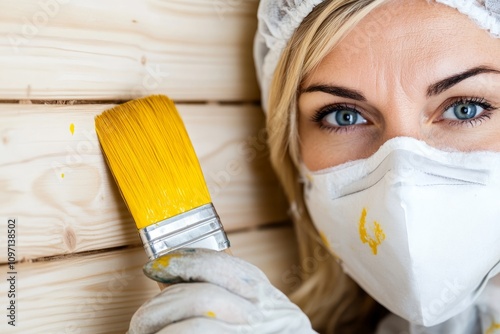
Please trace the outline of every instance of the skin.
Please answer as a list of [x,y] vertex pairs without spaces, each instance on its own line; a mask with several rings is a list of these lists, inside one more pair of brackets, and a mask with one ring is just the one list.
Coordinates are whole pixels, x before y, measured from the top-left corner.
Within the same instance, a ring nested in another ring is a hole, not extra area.
[[[314,171],[341,164],[348,161],[370,157],[387,140],[400,136],[414,137],[440,149],[467,151],[483,150],[500,151],[500,39],[495,39],[466,16],[447,6],[423,0],[389,1],[375,10],[358,24],[320,63],[316,70],[305,77],[300,88],[299,101],[299,134],[302,160],[309,169]],[[345,126],[335,125],[335,110],[348,110],[348,115],[358,114],[358,124]],[[480,68],[474,73],[469,73],[467,78],[458,79],[441,90],[430,88],[437,83],[474,68]],[[358,92],[364,99],[338,96],[338,90],[328,93],[324,86],[342,87]],[[475,109],[477,114],[474,118],[463,120],[457,118],[454,111]],[[450,107],[454,103],[463,105]],[[464,104],[466,99],[474,99]]]

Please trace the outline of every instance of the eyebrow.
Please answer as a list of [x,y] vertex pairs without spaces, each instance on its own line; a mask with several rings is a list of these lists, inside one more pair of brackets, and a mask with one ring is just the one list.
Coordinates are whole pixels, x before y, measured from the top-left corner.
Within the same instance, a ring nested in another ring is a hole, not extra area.
[[[477,75],[485,73],[495,73],[500,74],[500,71],[486,66],[478,66],[455,75],[453,75],[429,86],[427,90],[427,97],[438,95],[464,80]],[[360,101],[367,101],[366,97],[359,91],[345,87],[323,84],[309,86],[298,93],[323,92],[332,95]]]
[[367,100],[362,93],[356,90],[344,87],[339,86],[325,85],[322,84],[318,85],[314,85],[310,86],[305,89],[300,91],[300,94],[305,93],[318,92],[322,92],[333,95],[360,101],[367,101]]
[[487,73],[500,73],[500,71],[486,66],[478,66],[455,75],[449,77],[429,86],[427,90],[427,98],[441,93],[457,84],[466,79],[480,74]]

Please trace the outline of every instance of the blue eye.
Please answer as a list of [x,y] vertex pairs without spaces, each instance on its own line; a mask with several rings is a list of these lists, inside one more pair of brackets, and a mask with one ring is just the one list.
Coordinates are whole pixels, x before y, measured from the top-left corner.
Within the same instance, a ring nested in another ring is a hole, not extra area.
[[484,111],[489,109],[491,106],[485,104],[484,102],[480,101],[467,100],[465,101],[458,101],[448,107],[442,115],[442,119],[452,119],[456,120],[463,121],[471,120],[481,115]]
[[323,117],[322,121],[329,126],[338,127],[353,126],[351,125],[363,124],[367,122],[360,114],[360,113],[353,109],[349,108],[345,108],[330,112]]

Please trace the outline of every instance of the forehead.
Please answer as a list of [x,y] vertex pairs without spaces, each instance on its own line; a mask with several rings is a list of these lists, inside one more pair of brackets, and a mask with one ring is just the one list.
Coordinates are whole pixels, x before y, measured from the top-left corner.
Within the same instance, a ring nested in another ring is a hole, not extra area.
[[[331,81],[331,70],[335,70],[336,76],[349,77],[356,83],[374,71],[381,76],[395,73],[411,77],[423,77],[421,72],[432,72],[432,77],[439,77],[481,64],[486,65],[500,65],[500,39],[494,39],[486,31],[481,29],[471,19],[452,8],[429,0],[391,0],[375,9],[351,30],[322,61],[317,69],[306,79],[305,84],[312,78]],[[360,73],[361,77],[355,74]]]

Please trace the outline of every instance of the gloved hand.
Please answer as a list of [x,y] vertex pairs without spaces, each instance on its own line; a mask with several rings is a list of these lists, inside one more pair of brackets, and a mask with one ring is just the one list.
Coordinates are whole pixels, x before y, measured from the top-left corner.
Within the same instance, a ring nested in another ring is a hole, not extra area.
[[205,333],[236,333],[240,334],[253,333],[265,334],[276,333],[302,334],[315,333],[307,316],[280,291],[272,286],[264,274],[256,267],[242,260],[224,253],[202,249],[184,249],[169,254],[145,266],[144,271],[147,276],[157,281],[169,284],[174,283],[140,307],[133,316],[130,325],[128,334],[167,333]]

